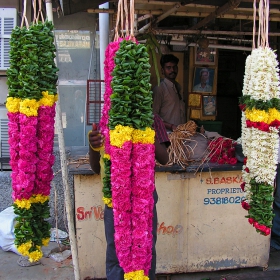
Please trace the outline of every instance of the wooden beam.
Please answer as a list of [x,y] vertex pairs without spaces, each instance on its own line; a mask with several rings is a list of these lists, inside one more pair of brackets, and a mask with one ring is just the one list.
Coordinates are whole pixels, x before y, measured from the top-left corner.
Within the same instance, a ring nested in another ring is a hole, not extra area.
[[[178,35],[191,34],[212,35],[220,35],[239,36],[251,36],[253,35],[252,32],[231,31],[219,31],[201,30],[172,30],[166,29],[154,28],[153,31],[159,35],[170,35],[174,34]],[[267,35],[270,36],[280,36],[280,33],[278,32],[271,32]],[[257,35],[257,30],[256,33]]]
[[205,26],[208,23],[219,16],[225,14],[225,12],[227,12],[239,6],[241,0],[229,0],[226,4],[220,7],[214,12],[210,14],[202,20],[195,25],[189,28],[189,30],[193,30],[198,29]]

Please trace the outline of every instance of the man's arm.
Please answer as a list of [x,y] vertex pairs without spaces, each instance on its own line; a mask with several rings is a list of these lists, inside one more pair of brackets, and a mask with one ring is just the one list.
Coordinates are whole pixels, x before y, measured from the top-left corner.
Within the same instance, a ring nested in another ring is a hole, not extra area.
[[156,159],[160,164],[164,165],[168,162],[169,158],[169,157],[166,146],[164,143],[159,143],[159,142],[155,137],[155,155]]
[[160,89],[157,85],[153,90],[153,113],[159,115],[160,115],[160,109],[162,106],[162,94]]
[[98,174],[100,173],[100,152],[98,151],[93,150],[92,148],[98,149],[98,148],[102,147],[103,143],[103,139],[100,133],[97,129],[97,127],[95,123],[93,123],[92,126],[92,131],[88,133],[89,147],[89,157],[90,165],[93,171]]

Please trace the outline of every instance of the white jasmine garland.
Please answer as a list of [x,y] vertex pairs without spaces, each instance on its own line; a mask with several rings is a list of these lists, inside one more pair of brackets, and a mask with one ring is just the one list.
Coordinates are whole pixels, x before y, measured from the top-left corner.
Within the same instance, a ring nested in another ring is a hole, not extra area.
[[246,127],[246,119],[245,114],[242,110],[241,125],[242,132],[241,134],[242,150],[245,157],[247,157],[248,154],[247,149],[247,145],[249,144],[251,137],[251,129]]
[[251,141],[247,141],[247,148],[248,156],[246,165],[249,169],[251,178],[255,178],[256,181],[260,183],[267,183],[273,185],[276,173],[277,158],[278,146],[278,133],[273,130],[269,132],[262,131],[255,128],[251,128],[253,138],[252,136]]
[[277,57],[274,51],[268,47],[264,48],[260,47],[253,50],[251,54],[251,58],[249,59],[250,65],[250,74],[248,75],[249,81],[246,78],[246,85],[244,78],[245,92],[249,95],[254,99],[257,100],[267,101],[273,98],[279,98],[279,70],[278,66]]
[[243,95],[248,95],[249,87],[248,88],[250,79],[251,71],[251,55],[248,55],[246,59],[245,68],[245,72],[243,82],[243,89],[242,91]]

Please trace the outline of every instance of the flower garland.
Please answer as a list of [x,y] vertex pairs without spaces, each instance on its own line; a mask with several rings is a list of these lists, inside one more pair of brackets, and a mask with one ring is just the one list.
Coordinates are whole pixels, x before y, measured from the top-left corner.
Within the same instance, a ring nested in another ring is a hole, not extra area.
[[109,44],[106,50],[105,73],[105,90],[103,114],[100,123],[101,132],[105,137],[105,154],[103,159],[105,164],[105,176],[103,180],[103,200],[109,206],[113,206],[114,212],[115,241],[117,255],[121,266],[125,272],[125,279],[148,279],[148,273],[151,265],[152,253],[152,233],[153,201],[155,154],[154,141],[155,133],[152,129],[153,118],[152,111],[152,97],[149,68],[150,68],[149,59],[145,46],[126,38]]
[[121,39],[115,42],[111,42],[107,47],[105,53],[104,70],[105,82],[104,105],[102,112],[102,116],[99,124],[101,132],[104,136],[105,140],[105,152],[103,157],[104,165],[104,177],[102,178],[103,184],[103,201],[108,207],[112,207],[112,202],[111,181],[111,175],[110,171],[111,167],[110,152],[110,137],[108,124],[109,120],[109,113],[111,106],[111,102],[110,98],[112,94],[113,90],[112,91],[111,83],[113,78],[112,73],[115,67],[115,63],[114,59],[115,55],[119,48],[120,43]]
[[260,47],[253,50],[246,60],[243,90],[243,95],[240,99],[240,107],[242,111],[242,146],[245,159],[242,172],[243,182],[241,187],[245,194],[245,198],[242,202],[242,207],[248,211],[248,222],[254,226],[258,232],[264,235],[269,235],[273,217],[274,216],[272,207],[274,186],[273,185],[276,173],[279,139],[278,132],[280,125],[280,105],[279,98],[280,90],[278,62],[275,53],[268,47]]
[[206,157],[211,161],[209,162],[216,162],[219,164],[229,164],[234,165],[237,163],[237,159],[235,156],[235,150],[236,142],[231,139],[223,137],[217,137],[209,142],[207,150],[209,151]]
[[12,194],[14,211],[17,215],[15,227],[15,243],[19,253],[29,257],[30,262],[38,261],[43,255],[41,246],[47,246],[50,239],[50,225],[45,219],[49,217],[49,205],[50,183],[53,178],[52,166],[55,160],[53,153],[55,105],[57,94],[53,93],[56,89],[57,69],[54,63],[54,57],[55,47],[53,43],[53,26],[51,22],[32,24],[29,29],[16,27],[12,32],[11,38],[10,67],[7,71],[9,93],[6,102],[9,122],[8,128],[10,151],[10,158],[12,185],[13,190]]

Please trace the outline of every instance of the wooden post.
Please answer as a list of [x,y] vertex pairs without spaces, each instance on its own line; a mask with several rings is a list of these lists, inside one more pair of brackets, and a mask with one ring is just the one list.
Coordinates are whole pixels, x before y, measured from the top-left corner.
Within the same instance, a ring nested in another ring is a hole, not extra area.
[[[74,217],[71,205],[71,198],[68,181],[68,170],[65,149],[64,137],[63,130],[61,113],[60,102],[59,97],[56,106],[56,113],[55,122],[56,128],[58,135],[58,139],[60,155],[61,166],[62,174],[62,178],[64,189],[65,199],[65,203],[67,218],[69,232],[69,236],[73,263],[75,280],[80,280],[79,268],[78,263],[77,244],[75,231],[74,224]],[[52,1],[50,0],[45,0],[46,4],[47,20],[53,22]]]

